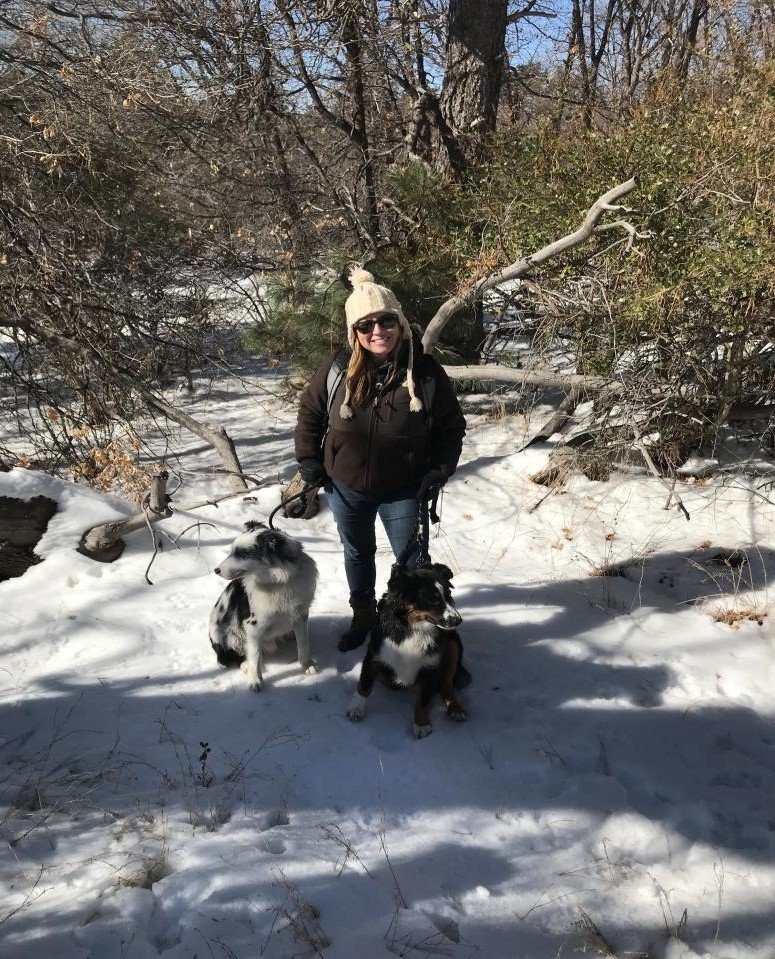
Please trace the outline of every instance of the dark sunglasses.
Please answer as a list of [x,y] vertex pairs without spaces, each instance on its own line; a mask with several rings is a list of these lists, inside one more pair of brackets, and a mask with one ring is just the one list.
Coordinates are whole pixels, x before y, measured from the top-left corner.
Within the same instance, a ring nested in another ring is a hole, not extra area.
[[382,330],[392,330],[398,323],[398,316],[394,314],[385,314],[381,316],[354,324],[354,328],[358,333],[366,335],[373,333],[375,326],[379,325]]

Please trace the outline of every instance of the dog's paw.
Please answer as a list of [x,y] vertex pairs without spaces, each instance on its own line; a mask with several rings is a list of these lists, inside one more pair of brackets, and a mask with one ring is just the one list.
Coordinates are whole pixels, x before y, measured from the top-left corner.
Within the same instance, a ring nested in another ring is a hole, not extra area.
[[319,669],[318,665],[315,660],[309,660],[309,662],[305,664],[301,664],[302,672],[306,675],[315,675],[319,673]]
[[251,680],[248,684],[248,689],[252,692],[261,692],[263,687],[261,680]]
[[364,718],[366,709],[366,699],[356,692],[354,695],[346,714],[347,718],[353,722],[359,722]]
[[447,707],[447,713],[450,718],[455,721],[460,722],[466,721],[468,718],[467,712],[463,706],[456,702],[450,702]]
[[418,725],[413,722],[412,726],[413,734],[416,739],[420,739],[428,737],[433,732],[431,724],[425,725]]

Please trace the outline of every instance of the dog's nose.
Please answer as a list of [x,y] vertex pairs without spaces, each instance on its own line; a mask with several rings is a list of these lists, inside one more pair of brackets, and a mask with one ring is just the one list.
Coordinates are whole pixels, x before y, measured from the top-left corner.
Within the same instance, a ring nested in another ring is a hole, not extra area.
[[444,615],[443,622],[449,628],[459,626],[462,622],[462,617],[456,609],[447,608]]
[[215,574],[219,575],[221,574],[221,570],[220,567],[218,567],[214,569]]

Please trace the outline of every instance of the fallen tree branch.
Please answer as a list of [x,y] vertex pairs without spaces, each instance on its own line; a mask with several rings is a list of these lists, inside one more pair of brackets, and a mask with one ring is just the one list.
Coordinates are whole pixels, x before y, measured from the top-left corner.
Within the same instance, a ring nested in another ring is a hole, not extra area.
[[516,368],[495,365],[471,366],[446,366],[442,367],[452,380],[469,380],[511,383],[569,390],[575,389],[590,392],[598,392],[610,387],[616,392],[621,389],[620,385],[600,376],[576,374],[564,374],[551,371],[532,371]]
[[551,414],[534,436],[520,447],[516,452],[521,452],[536,443],[547,440],[564,426],[567,421],[573,414],[580,400],[580,391],[576,388],[572,388],[560,404],[555,412]]
[[[622,210],[617,201],[637,187],[635,177],[614,187],[599,197],[591,206],[578,230],[549,244],[532,254],[521,258],[508,266],[475,283],[467,293],[455,295],[443,303],[426,328],[423,338],[423,347],[428,354],[437,344],[445,324],[459,311],[468,308],[480,299],[484,293],[507,281],[519,278],[559,254],[582,244],[596,233],[598,221],[605,212]],[[634,228],[620,220],[618,226],[624,225],[628,232]]]
[[[155,501],[149,496],[141,512],[121,520],[100,524],[86,530],[82,535],[78,550],[82,554],[101,562],[113,562],[122,554],[125,545],[123,537],[144,527],[149,528],[156,523],[171,516],[175,513],[186,513],[210,504],[216,506],[219,502],[240,495],[250,493],[276,481],[274,480],[261,481],[254,487],[243,489],[208,500],[204,500],[197,503],[176,505],[168,501],[162,488],[162,494],[167,500],[163,509],[158,508],[158,490]],[[166,471],[162,471],[155,480],[163,475],[166,484]]]
[[112,562],[120,556],[123,551],[125,544],[123,540],[124,536],[145,526],[151,531],[152,524],[172,515],[166,490],[166,484],[169,475],[166,470],[161,470],[154,476],[149,492],[143,500],[141,512],[125,519],[95,526],[85,531],[81,538],[78,551],[101,562]]
[[246,492],[247,487],[234,444],[225,429],[208,427],[157,395],[137,386],[135,388],[149,407],[161,413],[168,419],[182,426],[199,437],[215,449],[224,465],[224,471],[228,474],[231,487],[235,493]]
[[248,490],[234,444],[224,428],[214,428],[206,426],[136,381],[136,377],[111,358],[103,356],[99,351],[62,334],[52,327],[41,324],[32,324],[16,321],[14,325],[32,335],[39,336],[43,342],[50,340],[79,358],[85,353],[93,358],[126,388],[140,396],[149,408],[158,412],[192,432],[214,448],[220,457],[229,476],[231,488],[238,493]]

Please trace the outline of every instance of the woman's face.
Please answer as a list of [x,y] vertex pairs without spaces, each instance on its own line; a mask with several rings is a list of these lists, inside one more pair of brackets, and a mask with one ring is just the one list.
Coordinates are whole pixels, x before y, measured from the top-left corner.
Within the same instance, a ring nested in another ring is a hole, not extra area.
[[[398,318],[394,313],[379,312],[363,318],[355,325],[356,336],[361,347],[369,352],[377,359],[385,359],[391,355],[401,338],[401,330]],[[381,320],[387,325],[382,325]]]

